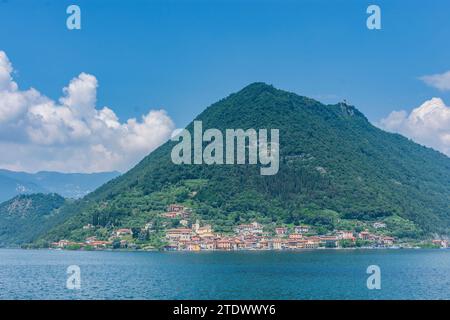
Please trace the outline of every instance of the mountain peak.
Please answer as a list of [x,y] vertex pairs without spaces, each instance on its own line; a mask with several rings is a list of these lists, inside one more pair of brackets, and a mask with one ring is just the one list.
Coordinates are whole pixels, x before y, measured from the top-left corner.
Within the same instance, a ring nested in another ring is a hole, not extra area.
[[273,85],[265,83],[266,82],[253,82],[243,88],[241,91],[248,90],[271,90],[275,89]]
[[195,120],[202,120],[207,127],[214,128],[231,128],[241,126],[247,128],[258,128],[278,126],[283,123],[291,123],[294,118],[310,121],[310,117],[318,117],[329,122],[338,119],[345,120],[345,122],[354,121],[368,123],[367,118],[355,107],[344,102],[328,105],[314,99],[291,92],[276,88],[273,85],[262,82],[254,82],[205,109]]
[[276,92],[281,90],[276,89],[274,86],[263,82],[255,82],[246,86],[236,93],[237,95],[254,96],[258,96],[265,93],[270,93],[272,94]]

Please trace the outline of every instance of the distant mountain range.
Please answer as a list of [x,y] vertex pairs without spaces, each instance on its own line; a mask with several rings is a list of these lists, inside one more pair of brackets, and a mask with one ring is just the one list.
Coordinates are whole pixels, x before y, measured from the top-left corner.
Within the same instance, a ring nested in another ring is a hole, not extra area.
[[120,172],[108,172],[87,174],[75,173],[42,172],[34,173],[16,172],[0,169],[0,203],[21,194],[44,193],[56,193],[66,198],[81,198],[93,191],[108,181],[120,175]]

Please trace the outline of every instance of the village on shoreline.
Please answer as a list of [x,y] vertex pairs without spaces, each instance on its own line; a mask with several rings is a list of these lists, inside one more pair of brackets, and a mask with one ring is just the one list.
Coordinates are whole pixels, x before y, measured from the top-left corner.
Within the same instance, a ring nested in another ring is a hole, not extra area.
[[[201,222],[197,218],[194,222],[190,222],[192,213],[192,209],[176,204],[171,204],[161,216],[166,219],[179,219],[179,227],[166,229],[163,239],[164,244],[158,250],[169,251],[188,251],[192,252],[205,251],[269,250],[330,249],[373,248],[417,248],[417,246],[399,240],[393,237],[370,231],[366,229],[358,232],[354,230],[335,230],[326,234],[317,234],[312,226],[305,225],[287,226],[275,226],[272,230],[268,231],[265,225],[255,221],[235,226],[232,234],[223,234],[215,233],[212,226]],[[76,242],[64,239],[50,244],[50,248],[78,250],[106,250],[111,249],[134,250],[157,250],[151,246],[141,247],[134,242],[135,236],[132,228],[119,228],[112,231],[110,237],[106,240],[100,240],[95,236],[87,237],[84,242]],[[448,248],[450,243],[446,240],[436,239],[431,241],[433,247]],[[387,226],[382,222],[374,222],[372,226],[377,230],[383,230]],[[139,232],[152,232],[153,223],[149,222]],[[82,228],[88,230],[95,227],[89,224]]]

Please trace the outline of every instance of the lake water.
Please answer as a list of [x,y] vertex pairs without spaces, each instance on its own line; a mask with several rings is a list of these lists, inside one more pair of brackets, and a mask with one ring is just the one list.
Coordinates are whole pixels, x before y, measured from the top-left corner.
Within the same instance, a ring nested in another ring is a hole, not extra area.
[[[321,250],[290,252],[202,252],[198,253],[176,252],[169,253],[149,252],[116,252],[100,251],[96,252],[41,250],[18,250],[0,249],[0,299],[450,299],[450,250]],[[369,265],[378,265],[381,269],[381,290],[368,290],[366,283],[368,276],[366,270]],[[81,272],[81,290],[66,289],[67,268],[71,265],[79,265]]]

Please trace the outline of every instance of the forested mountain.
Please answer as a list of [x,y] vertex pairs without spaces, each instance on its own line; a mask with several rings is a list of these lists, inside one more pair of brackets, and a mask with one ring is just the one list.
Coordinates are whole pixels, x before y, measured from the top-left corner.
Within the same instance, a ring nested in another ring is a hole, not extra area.
[[[354,107],[346,104],[326,105],[314,100],[277,89],[264,83],[254,83],[209,107],[195,119],[203,121],[203,129],[214,128],[221,129],[276,128],[280,130],[280,171],[274,176],[261,176],[258,165],[174,165],[171,160],[171,151],[176,142],[169,141],[145,158],[133,169],[80,200],[61,208],[70,219],[50,232],[44,239],[82,238],[81,226],[89,223],[106,228],[113,226],[140,227],[152,217],[155,211],[162,210],[171,202],[187,203],[203,220],[210,221],[217,230],[229,230],[234,224],[255,219],[265,222],[290,223],[307,223],[332,229],[336,221],[399,219],[417,234],[448,233],[450,225],[450,159],[441,153],[417,144],[400,135],[385,132],[374,126]],[[194,130],[192,122],[187,129]]]
[[0,205],[0,246],[17,246],[21,244],[30,242],[38,237],[55,225],[64,221],[64,217],[60,215],[58,210],[65,202],[64,198],[56,194],[34,194],[32,195],[21,195],[1,204]]

